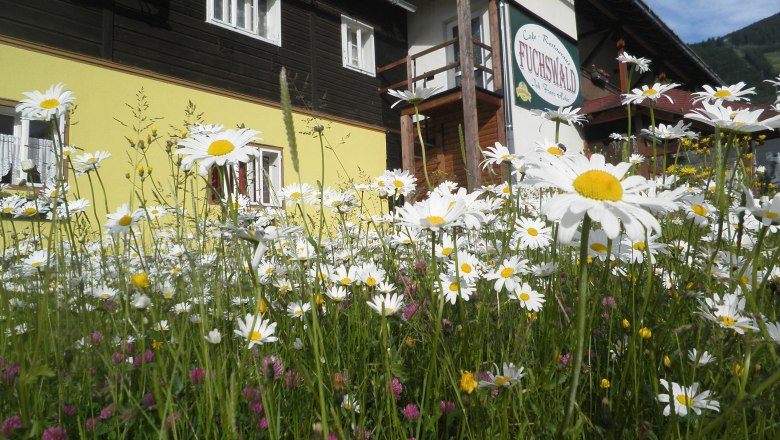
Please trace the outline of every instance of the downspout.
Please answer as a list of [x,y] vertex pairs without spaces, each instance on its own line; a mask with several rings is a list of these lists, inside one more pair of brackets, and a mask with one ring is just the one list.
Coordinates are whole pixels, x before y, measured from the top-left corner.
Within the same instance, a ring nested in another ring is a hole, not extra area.
[[510,36],[506,21],[508,4],[503,0],[499,0],[499,23],[501,43],[501,52],[502,72],[504,88],[504,112],[506,145],[511,153],[515,153],[514,131],[512,118],[513,98],[513,93],[514,87],[510,80],[511,78],[510,70],[512,67],[512,61],[510,49],[511,45],[509,40]]

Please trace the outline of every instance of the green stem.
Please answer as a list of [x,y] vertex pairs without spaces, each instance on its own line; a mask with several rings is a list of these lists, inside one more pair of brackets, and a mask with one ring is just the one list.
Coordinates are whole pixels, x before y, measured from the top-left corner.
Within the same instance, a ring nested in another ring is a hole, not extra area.
[[414,106],[415,110],[416,124],[418,136],[420,142],[422,155],[423,168],[424,174],[429,191],[433,191],[433,187],[431,184],[428,173],[427,166],[426,154],[425,145],[423,138],[421,129],[419,109],[418,104],[415,103]]
[[566,414],[562,429],[565,429],[570,426],[576,401],[583,357],[586,328],[586,317],[588,282],[588,261],[587,263],[589,231],[591,226],[591,218],[586,214],[583,219],[580,244],[579,263],[580,267],[579,290],[579,300],[577,308],[577,343],[575,356],[574,360],[572,380]]

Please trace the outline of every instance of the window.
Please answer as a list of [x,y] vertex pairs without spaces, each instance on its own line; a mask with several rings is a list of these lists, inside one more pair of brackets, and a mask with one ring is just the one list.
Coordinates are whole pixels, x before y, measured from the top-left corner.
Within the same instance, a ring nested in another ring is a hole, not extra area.
[[239,32],[281,46],[281,0],[207,0],[207,22]]
[[374,43],[373,28],[358,21],[342,15],[341,19],[343,66],[375,77]]
[[211,178],[213,187],[218,191],[213,195],[213,199],[221,198],[227,191],[228,187],[232,188],[233,194],[246,196],[249,200],[250,205],[261,206],[281,206],[280,192],[282,187],[282,160],[281,151],[267,147],[258,147],[262,154],[246,163],[241,163],[234,167],[234,175],[238,177],[238,182],[233,181],[231,176],[227,183],[220,186],[216,168],[212,170]]
[[[7,184],[14,184],[23,178],[29,183],[38,186],[54,179],[56,174],[56,162],[54,154],[53,143],[50,139],[49,122],[33,120],[22,119],[13,107],[0,106],[0,183]],[[30,160],[34,166],[34,170],[29,173],[22,172],[22,163]]]

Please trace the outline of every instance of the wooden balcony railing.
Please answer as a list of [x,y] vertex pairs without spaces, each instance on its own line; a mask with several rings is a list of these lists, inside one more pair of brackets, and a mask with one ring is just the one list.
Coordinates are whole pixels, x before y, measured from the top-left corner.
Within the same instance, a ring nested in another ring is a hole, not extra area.
[[[406,79],[386,86],[378,89],[378,93],[382,94],[392,89],[406,89],[411,90],[416,82],[460,67],[460,60],[452,62],[445,65],[425,72],[421,74],[416,74],[415,69],[416,60],[424,56],[440,50],[447,50],[448,46],[453,46],[458,42],[458,38],[455,37],[424,50],[407,56],[383,66],[377,67],[376,71],[379,75],[405,65],[406,75]],[[485,43],[476,39],[472,39],[473,46],[474,44],[482,54],[482,60],[491,60],[491,64],[495,65],[497,61],[493,58],[492,47]],[[474,69],[482,71],[492,76],[496,75],[493,69],[483,64],[478,64],[475,62]]]

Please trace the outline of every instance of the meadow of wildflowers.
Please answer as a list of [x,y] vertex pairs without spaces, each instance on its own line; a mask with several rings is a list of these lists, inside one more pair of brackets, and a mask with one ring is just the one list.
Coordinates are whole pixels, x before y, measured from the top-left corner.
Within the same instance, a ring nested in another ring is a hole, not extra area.
[[[658,143],[676,142],[699,163],[659,164],[660,174],[647,179],[639,174],[630,136],[615,134],[624,154],[620,163],[558,144],[558,125],[584,123],[584,117],[572,108],[538,111],[539,116],[556,122],[555,141],[511,152],[501,144],[484,148],[484,167],[506,174],[502,182],[469,192],[450,181],[428,182],[426,192],[407,171],[389,171],[368,181],[330,182],[339,188],[296,182],[282,189],[283,208],[258,208],[230,190],[214,198],[209,171],[229,182],[235,166],[256,153],[248,144],[261,134],[253,130],[204,124],[190,111],[188,121],[168,138],[150,124],[137,124],[135,138],[149,140],[143,148],[131,143],[130,165],[137,171],[126,204],[95,209],[104,203],[100,162],[121,159],[101,151],[80,151],[53,139],[58,173],[41,189],[3,188],[0,201],[2,244],[0,297],[0,435],[7,438],[389,438],[777,438],[780,434],[780,363],[776,354],[780,336],[780,196],[743,160],[757,141],[752,133],[779,127],[778,117],[761,119],[760,111],[729,108],[730,101],[745,100],[750,91],[740,84],[695,94],[702,106],[685,118],[712,126],[712,134],[694,134],[685,123],[653,126],[644,135]],[[26,117],[47,120],[56,126],[77,98],[59,84],[43,92],[30,92],[17,109]],[[626,105],[662,98],[675,84],[655,84],[625,92]],[[431,93],[422,90],[395,94],[415,106]],[[168,163],[148,163],[147,152],[155,147],[167,151]],[[622,61],[646,70],[649,61],[624,54]],[[298,171],[292,118],[287,118],[290,147]],[[66,171],[89,180],[63,178]],[[318,125],[311,132],[320,137],[325,128]]]

